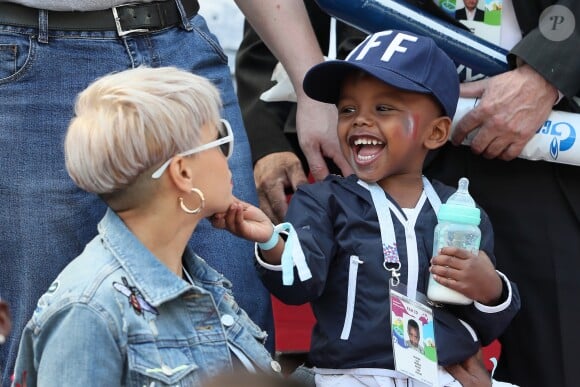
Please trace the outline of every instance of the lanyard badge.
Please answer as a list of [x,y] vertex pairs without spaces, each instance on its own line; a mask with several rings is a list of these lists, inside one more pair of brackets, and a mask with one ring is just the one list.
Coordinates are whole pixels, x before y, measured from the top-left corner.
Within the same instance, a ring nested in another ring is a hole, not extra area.
[[390,286],[391,333],[395,366],[395,370],[428,385],[432,386],[438,375],[437,355],[435,342],[434,323],[432,309],[428,306],[425,298],[421,293],[417,293],[417,300],[405,296],[406,290],[405,285],[401,284],[397,286]]
[[[395,365],[395,370],[428,385],[432,385],[437,380],[438,372],[434,327],[433,312],[427,301],[425,295],[417,291],[418,263],[417,241],[414,229],[418,214],[411,219],[407,219],[400,209],[387,198],[383,189],[375,183],[371,184],[359,181],[359,184],[369,190],[378,216],[384,260],[382,265],[391,275],[389,282],[389,288],[391,332]],[[400,282],[401,270],[401,263],[395,235],[393,220],[391,213],[395,214],[400,223],[404,226],[405,232],[408,274],[407,278],[408,286]],[[427,179],[423,178],[424,191],[432,207],[437,211],[442,202]],[[425,200],[423,196],[417,205],[419,212]]]
[[[408,273],[407,274],[408,296],[414,299],[414,294],[416,289],[418,274],[418,255],[416,243],[416,238],[414,229],[416,218],[408,220],[398,207],[389,200],[385,194],[384,190],[376,183],[369,183],[359,180],[358,184],[364,187],[370,192],[377,215],[380,229],[382,247],[384,259],[383,266],[391,275],[390,284],[395,286],[400,283],[401,269],[401,264],[395,234],[393,221],[391,213],[393,213],[404,227],[405,231]],[[437,194],[428,180],[423,177],[423,184],[426,197],[435,211],[437,212],[441,202]],[[422,197],[417,205],[420,208],[425,199]]]

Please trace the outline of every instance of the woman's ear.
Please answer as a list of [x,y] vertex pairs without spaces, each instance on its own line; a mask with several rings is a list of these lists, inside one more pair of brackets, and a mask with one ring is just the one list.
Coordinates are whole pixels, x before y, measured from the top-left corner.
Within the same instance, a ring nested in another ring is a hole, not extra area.
[[194,171],[192,167],[192,163],[187,162],[186,158],[179,156],[174,156],[169,165],[166,172],[171,180],[179,190],[186,192],[190,192],[194,179]]
[[439,148],[444,145],[447,141],[450,135],[451,127],[451,119],[445,116],[441,116],[431,121],[428,131],[428,134],[425,139],[424,145],[427,149],[431,150]]

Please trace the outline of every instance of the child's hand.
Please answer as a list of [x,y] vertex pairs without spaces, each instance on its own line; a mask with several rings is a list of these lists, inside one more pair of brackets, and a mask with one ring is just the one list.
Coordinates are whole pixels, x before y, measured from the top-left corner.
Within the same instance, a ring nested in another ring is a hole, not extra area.
[[231,205],[225,213],[216,214],[210,218],[211,222],[214,227],[227,230],[233,234],[255,242],[264,242],[269,240],[272,235],[273,230],[273,226],[271,221],[261,210],[254,206],[236,199]]
[[503,283],[486,253],[482,251],[475,255],[468,251],[463,249],[452,247],[446,247],[441,250],[440,254],[432,258],[430,271],[437,282],[485,305],[495,305],[501,296]]
[[0,345],[4,344],[11,330],[11,317],[9,308],[7,303],[0,299]]

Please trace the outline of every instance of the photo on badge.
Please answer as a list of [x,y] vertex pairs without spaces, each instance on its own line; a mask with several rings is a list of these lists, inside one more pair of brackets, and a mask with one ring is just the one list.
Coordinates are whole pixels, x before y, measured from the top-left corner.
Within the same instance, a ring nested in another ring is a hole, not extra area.
[[454,16],[456,20],[468,27],[473,34],[493,44],[499,45],[500,41],[501,21],[501,17],[503,4],[503,0],[456,0]]

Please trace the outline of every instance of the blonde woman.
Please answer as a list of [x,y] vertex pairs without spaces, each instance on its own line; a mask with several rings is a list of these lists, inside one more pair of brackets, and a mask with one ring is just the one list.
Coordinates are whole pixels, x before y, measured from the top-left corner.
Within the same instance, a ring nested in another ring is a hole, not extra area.
[[220,120],[220,99],[218,91],[208,80],[174,68],[135,68],[107,76],[96,81],[78,96],[76,111],[65,138],[66,169],[73,180],[83,190],[98,194],[109,206],[98,226],[98,234],[78,257],[66,267],[39,301],[37,309],[23,332],[15,372],[15,385],[142,386],[194,386],[211,376],[241,367],[253,372],[280,371],[263,345],[267,335],[247,317],[233,299],[230,283],[186,246],[200,220],[227,210],[233,202],[231,173],[227,161],[234,145],[231,129],[226,121]]

